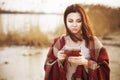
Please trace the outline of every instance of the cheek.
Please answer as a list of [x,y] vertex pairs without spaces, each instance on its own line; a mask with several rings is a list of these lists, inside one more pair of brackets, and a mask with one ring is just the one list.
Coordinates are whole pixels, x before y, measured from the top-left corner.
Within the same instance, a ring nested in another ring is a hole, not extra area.
[[82,22],[78,24],[80,25],[79,26],[81,27],[82,26]]
[[81,30],[82,26],[82,23],[78,24],[78,27],[77,28]]
[[68,28],[72,26],[72,24],[68,22],[67,21],[67,26]]

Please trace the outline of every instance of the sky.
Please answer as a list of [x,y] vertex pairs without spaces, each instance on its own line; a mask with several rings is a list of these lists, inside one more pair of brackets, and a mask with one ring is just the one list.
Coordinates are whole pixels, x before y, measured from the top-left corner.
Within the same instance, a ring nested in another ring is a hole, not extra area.
[[115,8],[120,7],[120,0],[0,0],[0,9],[4,10],[17,11],[28,11],[41,12],[39,11],[44,12],[63,12],[66,6],[71,4],[74,3],[90,4],[99,4],[104,5],[106,6]]

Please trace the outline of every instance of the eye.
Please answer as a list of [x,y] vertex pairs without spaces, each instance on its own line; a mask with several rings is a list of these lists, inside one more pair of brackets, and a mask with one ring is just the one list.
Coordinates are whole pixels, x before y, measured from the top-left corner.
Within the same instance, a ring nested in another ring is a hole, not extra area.
[[82,20],[78,19],[77,21],[78,23],[82,22]]
[[74,21],[72,20],[68,20],[68,22],[72,23]]

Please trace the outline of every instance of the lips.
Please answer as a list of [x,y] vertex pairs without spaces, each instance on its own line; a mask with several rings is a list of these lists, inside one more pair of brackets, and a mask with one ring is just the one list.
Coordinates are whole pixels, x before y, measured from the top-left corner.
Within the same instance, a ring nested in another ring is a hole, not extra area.
[[76,31],[78,30],[74,28],[71,30]]

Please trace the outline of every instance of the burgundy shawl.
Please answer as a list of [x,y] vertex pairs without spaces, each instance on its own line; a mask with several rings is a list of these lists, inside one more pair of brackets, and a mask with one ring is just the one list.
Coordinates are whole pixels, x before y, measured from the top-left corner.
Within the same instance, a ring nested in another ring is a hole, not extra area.
[[[82,74],[82,80],[110,80],[110,75],[109,60],[107,52],[105,48],[104,47],[100,47],[100,49],[97,48],[96,50],[95,45],[98,44],[93,41],[92,41],[90,42],[91,46],[89,47],[90,53],[91,58],[88,61],[88,73],[86,72],[84,68],[83,67]],[[54,42],[51,46],[48,53],[44,67],[45,73],[45,75],[44,80],[67,80],[66,77],[66,70],[67,72],[66,65],[66,61],[62,62],[63,63],[59,62],[59,61],[54,53],[54,49],[53,51],[54,45],[55,47],[57,42],[61,43],[58,45],[57,46],[58,50],[62,49],[62,48],[65,44],[64,35],[63,37],[59,37],[55,39],[54,38]],[[76,71],[77,74],[79,74],[79,71]]]

